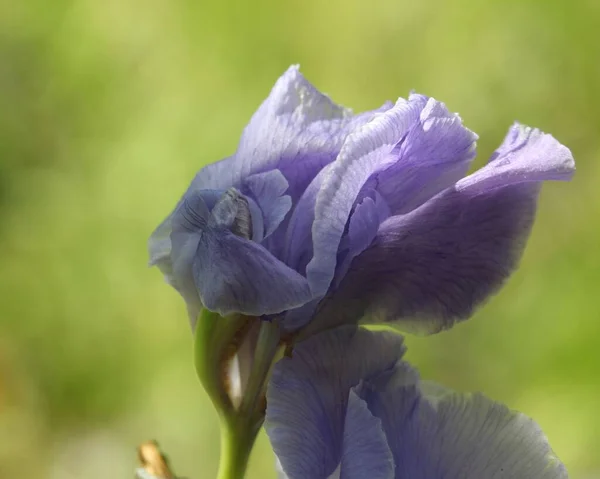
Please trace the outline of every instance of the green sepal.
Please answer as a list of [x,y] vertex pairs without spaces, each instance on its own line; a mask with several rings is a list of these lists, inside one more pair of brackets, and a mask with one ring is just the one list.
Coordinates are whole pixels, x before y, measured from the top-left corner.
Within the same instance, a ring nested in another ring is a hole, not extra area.
[[234,355],[244,335],[248,322],[253,319],[240,315],[234,315],[223,317],[216,313],[203,309],[199,315],[195,330],[195,340],[194,345],[195,365],[198,376],[203,386],[220,415],[231,413],[234,408],[228,392],[229,380],[227,373],[228,364]]

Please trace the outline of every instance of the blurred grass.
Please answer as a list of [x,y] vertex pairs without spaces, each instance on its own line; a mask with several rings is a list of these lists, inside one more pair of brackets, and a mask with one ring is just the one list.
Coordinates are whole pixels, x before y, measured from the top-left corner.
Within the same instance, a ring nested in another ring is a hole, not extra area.
[[[434,338],[408,338],[409,356],[426,376],[461,390],[480,390],[538,419],[574,479],[600,472],[599,366],[600,200],[596,187],[600,179],[600,47],[596,31],[600,18],[598,2],[553,0],[487,1],[289,1],[224,2],[148,0],[57,0],[51,6],[40,0],[0,4],[0,421],[0,477],[64,479],[132,477],[136,443],[157,437],[180,473],[196,479],[214,477],[218,456],[218,428],[211,408],[193,374],[190,334],[182,301],[146,263],[145,240],[155,225],[167,214],[197,169],[234,151],[242,128],[277,78],[291,63],[301,63],[306,76],[334,99],[360,112],[414,89],[445,101],[480,136],[478,165],[494,150],[515,118],[552,133],[574,151],[579,170],[573,183],[547,185],[542,196],[539,217],[521,267],[504,290],[470,321]],[[268,443],[263,436],[253,457],[249,478],[274,478]]]

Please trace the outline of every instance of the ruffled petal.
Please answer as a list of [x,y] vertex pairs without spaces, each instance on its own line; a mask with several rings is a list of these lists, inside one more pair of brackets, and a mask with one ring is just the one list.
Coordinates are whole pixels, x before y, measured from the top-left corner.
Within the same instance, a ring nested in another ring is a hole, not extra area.
[[371,175],[376,171],[392,164],[395,158],[389,155],[412,125],[417,121],[423,105],[421,101],[407,101],[400,98],[393,108],[379,115],[347,138],[338,157],[324,177],[316,199],[314,222],[312,228],[312,240],[313,254],[306,270],[313,294],[317,297],[321,297],[326,293],[333,278],[337,261],[337,254],[341,239],[353,207],[361,190]]
[[[385,199],[393,215],[409,212],[441,191],[453,185],[466,174],[476,152],[477,135],[463,126],[461,119],[458,114],[450,113],[444,104],[429,97],[421,113],[418,121],[393,153],[398,159],[392,166],[376,174],[377,190]],[[411,95],[411,98],[426,99],[419,95]]]
[[289,181],[289,193],[293,200],[297,199],[319,170],[335,158],[345,138],[354,127],[368,121],[374,113],[369,113],[353,116],[351,111],[332,102],[329,97],[321,93],[302,76],[298,66],[292,66],[279,78],[268,97],[253,116],[243,133],[236,154],[232,157],[207,166],[200,171],[193,182],[193,187],[199,189],[225,189],[232,186],[239,187],[246,177],[274,169],[279,169]]
[[569,180],[574,173],[575,165],[573,157],[569,149],[558,142],[555,138],[536,129],[515,123],[510,129],[508,134],[503,143],[490,159],[488,165],[457,183],[456,188],[461,191],[468,190],[471,194],[484,193],[504,185],[525,182],[538,182],[546,180]]
[[[297,345],[294,349],[292,358],[284,358],[275,365],[272,378],[267,389],[267,407],[265,427],[276,454],[290,479],[303,478],[327,478],[339,467],[344,452],[344,434],[354,434],[352,429],[345,430],[350,389],[363,379],[393,367],[404,352],[403,340],[400,336],[388,333],[376,333],[350,327],[344,327],[317,335]],[[365,411],[354,410],[351,417],[363,416]],[[357,437],[347,447],[354,447],[361,444]],[[372,423],[368,427],[372,436],[377,428]],[[377,348],[373,349],[373,335],[377,335]]]
[[499,288],[516,266],[521,256],[534,219],[539,188],[542,181],[550,179],[569,179],[575,166],[569,151],[550,136],[519,126],[517,136],[513,126],[506,141],[486,166],[406,215],[393,216],[383,223],[372,245],[355,259],[336,293],[324,304],[314,322],[322,321],[322,327],[361,319],[378,322],[392,322],[402,329],[417,332],[433,333],[451,327],[456,321],[468,318],[475,308]]

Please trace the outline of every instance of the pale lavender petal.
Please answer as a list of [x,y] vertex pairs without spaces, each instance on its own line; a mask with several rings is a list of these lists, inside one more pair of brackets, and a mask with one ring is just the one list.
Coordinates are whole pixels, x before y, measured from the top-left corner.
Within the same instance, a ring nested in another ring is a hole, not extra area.
[[[377,190],[385,199],[394,215],[410,211],[445,189],[451,186],[465,175],[475,155],[477,135],[463,126],[459,116],[449,112],[444,104],[430,97],[421,112],[419,119],[393,153],[399,159],[392,166],[376,174]],[[421,99],[425,98],[418,95],[410,95]]]
[[355,125],[368,121],[374,113],[353,116],[351,111],[335,104],[325,95],[321,93],[302,76],[297,66],[291,66],[276,83],[268,97],[253,116],[243,133],[236,154],[232,157],[204,168],[199,172],[193,183],[195,189],[225,189],[232,186],[240,187],[245,177],[275,169],[280,169],[290,183],[288,192],[295,201],[321,168],[335,158],[345,138]]
[[569,149],[560,143],[550,135],[529,127],[515,123],[511,128],[503,143],[491,158],[487,166],[458,182],[456,188],[460,191],[467,190],[472,194],[485,192],[501,186],[523,182],[537,182],[545,180],[567,180],[571,178],[575,169],[574,159]]
[[[383,223],[372,245],[354,260],[339,289],[325,304],[314,322],[323,320],[323,327],[355,320],[393,322],[403,330],[432,333],[451,327],[454,322],[469,317],[474,309],[499,288],[518,263],[525,245],[534,218],[540,182],[547,179],[567,179],[573,171],[573,161],[567,149],[547,135],[527,134],[516,149],[506,148],[506,143],[486,167],[441,193],[410,213],[392,217]],[[530,141],[537,145],[533,150],[526,144]],[[538,149],[543,149],[543,162]],[[517,173],[511,173],[510,164]]]
[[328,171],[317,196],[315,208],[315,218],[312,229],[313,255],[307,267],[307,274],[313,293],[316,297],[322,297],[326,292],[333,279],[339,245],[352,209],[360,192],[372,173],[394,163],[394,158],[390,153],[413,124],[418,120],[422,105],[420,101],[409,102],[400,98],[393,108],[379,115],[348,137],[339,155]]
[[[344,451],[343,446],[350,389],[366,378],[385,370],[392,369],[404,352],[403,340],[400,336],[388,333],[376,333],[350,327],[342,327],[310,338],[294,347],[292,358],[284,358],[276,364],[267,391],[267,407],[265,427],[274,449],[286,473],[291,479],[302,478],[326,478],[338,468]],[[374,335],[377,336],[377,348],[373,349]],[[360,414],[356,410],[351,414]]]

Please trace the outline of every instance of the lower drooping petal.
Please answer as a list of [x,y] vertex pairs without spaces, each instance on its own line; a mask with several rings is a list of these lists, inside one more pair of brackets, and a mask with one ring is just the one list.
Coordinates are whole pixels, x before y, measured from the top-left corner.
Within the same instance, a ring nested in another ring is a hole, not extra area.
[[[522,127],[514,127],[502,147],[486,166],[407,214],[394,216],[384,222],[371,246],[355,259],[339,288],[325,304],[315,321],[323,321],[323,325],[358,320],[392,322],[403,330],[432,333],[451,327],[455,321],[467,318],[475,307],[497,290],[518,264],[533,222],[540,185],[543,180],[569,178],[574,168],[570,152],[550,136]],[[515,136],[515,128],[521,133]]]
[[505,479],[566,479],[567,475],[565,468],[554,455],[544,435],[536,423],[522,414],[512,411],[480,394],[467,395],[445,391],[440,395],[441,387],[435,385],[436,396],[428,396],[426,387],[422,388],[395,384],[391,381],[387,384],[380,384],[364,396],[372,413],[382,421],[396,464],[396,479]]
[[311,299],[310,289],[306,278],[285,265],[259,244],[237,236],[226,230],[207,230],[199,237],[199,245],[193,263],[194,280],[202,302],[205,307],[224,316],[231,313],[239,313],[251,316],[258,316],[278,313],[304,304]]
[[[285,473],[292,479],[308,478],[325,479],[335,472],[340,465],[344,451],[344,440],[346,432],[354,442],[347,444],[348,449],[361,443],[351,428],[344,428],[345,418],[365,418],[360,405],[355,404],[351,413],[347,415],[350,390],[363,379],[381,371],[391,369],[404,352],[403,340],[400,336],[389,334],[384,335],[373,350],[372,332],[348,327],[315,336],[303,342],[294,349],[292,358],[284,358],[276,364],[267,392],[267,410],[265,428]],[[372,437],[376,437],[377,426],[367,416],[365,426]],[[370,452],[380,458],[386,455],[380,448]]]
[[[429,383],[420,383],[416,372],[405,362],[398,359],[390,366],[389,348],[393,343],[393,334],[386,332],[375,333],[345,327],[319,334],[297,345],[292,356],[277,364],[267,395],[266,429],[281,466],[280,478],[347,479],[351,478],[440,479],[567,479],[566,470],[553,453],[545,436],[535,422],[480,394],[466,395],[451,392],[440,386]],[[383,428],[386,443],[393,458],[393,475],[389,467],[389,459],[380,434],[379,425]],[[368,363],[372,366],[367,368],[360,366]]]
[[250,240],[252,233],[251,208],[248,200],[233,188],[220,195],[210,211],[202,192],[187,195],[171,219],[171,258],[173,283],[186,301],[192,323],[203,306],[224,316],[235,312],[254,316],[277,313],[306,303],[311,297],[307,279],[278,260],[259,244]]
[[372,415],[364,401],[351,389],[349,395],[344,427],[342,453],[339,468],[339,479],[394,479],[394,465],[392,453],[388,445],[380,420]]

